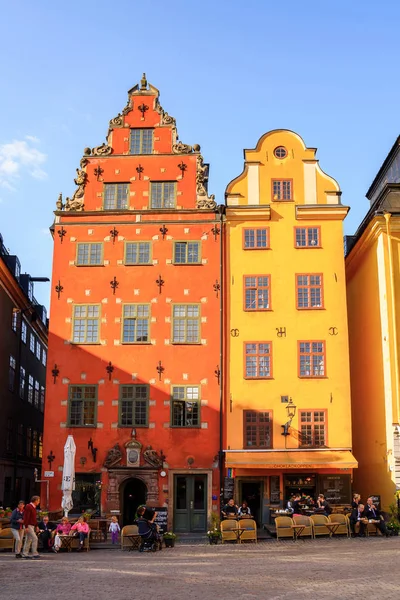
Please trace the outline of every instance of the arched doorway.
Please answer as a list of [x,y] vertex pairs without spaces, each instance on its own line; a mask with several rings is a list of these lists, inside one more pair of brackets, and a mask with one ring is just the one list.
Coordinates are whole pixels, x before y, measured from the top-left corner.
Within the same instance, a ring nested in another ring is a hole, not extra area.
[[122,483],[120,490],[120,503],[122,503],[122,525],[128,525],[133,523],[138,506],[146,503],[147,497],[147,486],[143,481],[137,478],[131,478]]

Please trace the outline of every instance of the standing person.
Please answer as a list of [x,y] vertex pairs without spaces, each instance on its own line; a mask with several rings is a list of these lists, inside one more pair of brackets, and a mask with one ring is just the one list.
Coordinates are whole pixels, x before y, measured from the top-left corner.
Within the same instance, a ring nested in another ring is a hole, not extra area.
[[116,516],[112,516],[110,526],[109,525],[109,530],[111,533],[112,544],[117,544],[118,542],[118,538],[120,530],[120,527]]
[[83,551],[84,542],[87,537],[88,537],[89,531],[89,527],[87,523],[87,520],[85,516],[81,516],[75,524],[71,527],[71,531],[77,531],[79,535],[79,546],[78,551]]
[[[40,502],[40,496],[33,496],[30,503],[25,507],[24,516],[24,523],[26,536],[23,550],[22,557],[26,559],[39,559],[40,557],[37,550],[38,540],[36,533],[38,531],[37,514],[37,507]],[[32,549],[32,555],[30,555],[30,549]]]
[[359,505],[361,502],[361,498],[360,494],[356,493],[353,494],[352,509],[357,509]]
[[56,530],[56,525],[49,521],[48,515],[44,515],[42,521],[38,525],[39,531],[39,535],[42,541],[43,551],[46,552],[50,550],[50,545],[52,542],[55,530]]
[[17,507],[13,511],[11,515],[11,528],[15,541],[15,558],[22,558],[21,550],[24,531],[23,525],[24,521],[24,509],[25,505],[24,501],[20,500]]

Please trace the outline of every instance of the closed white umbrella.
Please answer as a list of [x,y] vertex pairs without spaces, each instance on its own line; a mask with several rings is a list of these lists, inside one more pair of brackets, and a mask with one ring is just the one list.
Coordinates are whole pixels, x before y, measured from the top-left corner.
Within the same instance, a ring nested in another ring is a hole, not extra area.
[[73,436],[69,435],[67,438],[64,448],[64,460],[62,486],[63,493],[62,502],[62,507],[64,511],[64,515],[68,517],[68,512],[73,508],[72,491],[75,490],[75,461],[76,447]]

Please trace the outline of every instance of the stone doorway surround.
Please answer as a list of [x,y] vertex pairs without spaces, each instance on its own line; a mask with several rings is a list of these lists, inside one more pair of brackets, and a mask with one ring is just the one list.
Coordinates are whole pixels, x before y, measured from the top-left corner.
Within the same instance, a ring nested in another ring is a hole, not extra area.
[[121,511],[120,489],[122,484],[129,479],[135,478],[143,481],[147,488],[147,501],[155,506],[159,506],[159,494],[158,490],[159,470],[155,469],[129,468],[124,467],[122,468],[117,468],[108,469],[108,476],[109,480],[107,494],[107,503],[106,512],[108,513],[112,511]]

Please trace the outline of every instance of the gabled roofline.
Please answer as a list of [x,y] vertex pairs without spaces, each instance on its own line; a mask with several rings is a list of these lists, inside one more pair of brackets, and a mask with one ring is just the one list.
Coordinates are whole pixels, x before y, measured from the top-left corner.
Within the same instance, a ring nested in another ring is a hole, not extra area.
[[396,140],[388,154],[382,164],[378,172],[368,190],[366,193],[366,196],[369,200],[372,195],[374,189],[378,184],[384,173],[393,161],[400,149],[400,134]]

